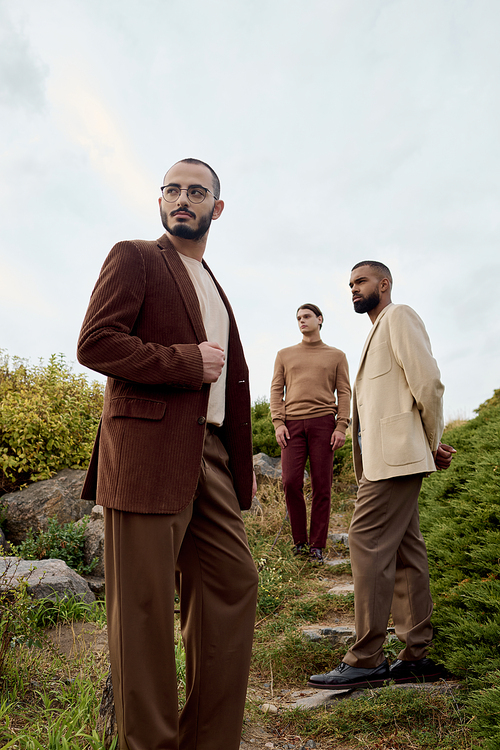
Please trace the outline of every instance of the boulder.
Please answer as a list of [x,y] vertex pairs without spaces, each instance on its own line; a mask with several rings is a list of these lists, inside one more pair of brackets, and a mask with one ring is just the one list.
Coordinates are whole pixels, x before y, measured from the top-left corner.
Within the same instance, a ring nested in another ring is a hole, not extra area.
[[264,481],[281,479],[281,458],[273,458],[264,453],[260,453],[253,456],[253,463],[258,485],[260,485]]
[[[90,519],[87,523],[85,529],[84,561],[85,565],[90,565],[93,559],[97,557],[97,563],[92,570],[92,576],[99,578],[104,577],[104,522],[103,507],[95,504],[90,514]],[[84,523],[84,519],[80,519],[75,525],[77,526]]]
[[27,591],[35,599],[45,598],[55,601],[64,598],[78,598],[87,603],[93,602],[95,597],[82,577],[70,568],[63,560],[53,559],[34,561],[24,560],[17,557],[2,557],[0,561],[0,590],[7,591],[16,589],[23,581],[27,581]]
[[81,492],[86,472],[82,470],[65,469],[50,479],[37,482],[24,489],[0,497],[0,506],[4,508],[5,518],[4,526],[7,539],[14,544],[19,544],[25,540],[30,529],[36,532],[47,529],[50,518],[55,517],[62,524],[76,521],[91,513],[94,502],[80,499]]

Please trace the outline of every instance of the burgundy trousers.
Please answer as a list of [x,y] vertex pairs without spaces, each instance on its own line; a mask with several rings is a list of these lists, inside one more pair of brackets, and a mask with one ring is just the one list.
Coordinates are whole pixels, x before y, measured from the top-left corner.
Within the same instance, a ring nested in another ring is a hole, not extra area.
[[[105,563],[108,634],[120,750],[239,750],[253,635],[258,577],[248,546],[244,527],[227,462],[227,454],[219,438],[207,431],[198,487],[192,503],[182,512],[175,514],[139,514],[105,508]],[[186,656],[186,702],[179,715],[174,644],[174,598],[176,589],[179,595],[181,626]]]
[[[295,544],[309,543],[311,547],[324,548],[326,544],[329,526],[334,453],[331,448],[330,440],[336,424],[335,414],[301,420],[286,420],[286,426],[291,436],[281,453],[282,469],[282,479],[293,538]],[[307,511],[303,493],[304,469],[309,455],[312,495],[310,533],[307,533]]]
[[419,526],[418,500],[423,474],[418,474],[371,482],[362,476],[359,485],[355,508],[349,532],[350,557],[354,583],[356,643],[350,648],[343,660],[351,666],[363,668],[377,667],[383,660],[383,646],[386,636],[389,616],[392,612],[396,635],[406,645],[397,658],[405,660],[417,660],[425,657],[433,635],[430,621],[433,608],[429,585],[429,574],[426,548]]

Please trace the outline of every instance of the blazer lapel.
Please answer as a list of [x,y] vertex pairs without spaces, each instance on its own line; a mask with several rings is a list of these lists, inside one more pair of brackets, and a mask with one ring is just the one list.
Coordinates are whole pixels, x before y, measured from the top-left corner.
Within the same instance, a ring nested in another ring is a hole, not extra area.
[[158,241],[165,262],[169,268],[183,300],[186,310],[194,329],[197,338],[200,343],[207,340],[207,336],[204,325],[198,298],[196,291],[190,279],[189,274],[184,265],[177,252],[173,247],[167,237],[164,234]]
[[360,371],[365,357],[367,352],[370,341],[384,316],[389,308],[394,303],[389,303],[380,313],[372,327],[365,342],[362,352],[359,364],[358,371],[358,376]]

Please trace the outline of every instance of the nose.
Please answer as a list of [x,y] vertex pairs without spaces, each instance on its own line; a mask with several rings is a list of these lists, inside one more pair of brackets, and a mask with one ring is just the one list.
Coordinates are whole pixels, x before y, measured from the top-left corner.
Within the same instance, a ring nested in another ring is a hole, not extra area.
[[177,200],[177,203],[181,205],[188,205],[189,203],[188,197],[187,194],[187,189],[181,188],[180,193]]

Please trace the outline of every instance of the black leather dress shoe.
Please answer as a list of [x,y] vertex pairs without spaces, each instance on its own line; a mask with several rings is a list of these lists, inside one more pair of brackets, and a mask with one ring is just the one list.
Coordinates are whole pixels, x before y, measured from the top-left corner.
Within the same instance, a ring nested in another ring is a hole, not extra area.
[[426,658],[414,661],[400,660],[393,662],[389,669],[390,679],[397,683],[426,682],[434,682],[447,676],[447,673],[444,667],[435,663],[432,659]]
[[390,679],[389,669],[387,660],[384,660],[380,665],[374,668],[359,668],[353,667],[343,662],[334,670],[325,674],[311,676],[307,684],[311,687],[334,690],[352,688],[357,688],[378,687],[382,685]]
[[310,550],[309,558],[310,562],[314,563],[315,564],[323,564],[324,560],[323,559],[322,549],[321,548],[311,547]]

